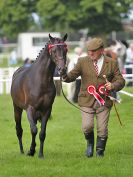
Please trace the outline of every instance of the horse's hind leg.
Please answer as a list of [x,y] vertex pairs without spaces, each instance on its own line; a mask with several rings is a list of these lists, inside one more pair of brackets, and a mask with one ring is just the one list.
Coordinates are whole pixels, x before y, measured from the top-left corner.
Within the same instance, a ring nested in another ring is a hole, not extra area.
[[27,154],[27,155],[32,156],[34,156],[35,152],[36,142],[35,141],[37,133],[37,125],[36,127],[37,121],[33,118],[35,118],[35,111],[30,105],[27,110],[27,115],[30,125],[31,132],[32,136],[32,140],[31,144],[30,149]]
[[20,152],[23,153],[24,153],[22,141],[22,137],[23,131],[21,124],[22,110],[23,112],[23,110],[14,104],[13,103],[14,107],[14,114],[16,125],[16,132],[19,142]]

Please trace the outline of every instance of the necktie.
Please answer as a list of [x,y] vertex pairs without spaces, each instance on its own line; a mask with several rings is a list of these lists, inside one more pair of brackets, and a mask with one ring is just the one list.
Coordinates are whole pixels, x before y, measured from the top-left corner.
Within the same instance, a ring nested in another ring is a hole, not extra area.
[[98,68],[97,61],[96,61],[92,64],[94,64],[94,66],[97,76],[98,74]]

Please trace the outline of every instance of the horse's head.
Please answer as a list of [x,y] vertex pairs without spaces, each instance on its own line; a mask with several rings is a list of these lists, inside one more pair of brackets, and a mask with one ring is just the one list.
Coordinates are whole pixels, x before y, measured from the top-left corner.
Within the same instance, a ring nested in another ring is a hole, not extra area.
[[66,67],[67,51],[67,46],[65,42],[67,38],[67,34],[65,34],[65,35],[62,39],[58,38],[54,38],[49,34],[50,43],[48,44],[48,48],[50,56],[50,57],[53,61],[57,67],[60,74]]

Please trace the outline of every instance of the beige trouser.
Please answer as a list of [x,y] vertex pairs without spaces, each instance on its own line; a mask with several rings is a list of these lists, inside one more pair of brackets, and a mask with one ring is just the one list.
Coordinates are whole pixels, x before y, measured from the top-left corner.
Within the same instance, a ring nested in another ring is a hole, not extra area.
[[[108,135],[108,123],[110,112],[110,108],[108,108],[104,106],[100,106],[96,100],[92,108],[86,107],[81,107],[81,108],[83,111],[81,111],[82,119],[82,128],[84,133],[86,134],[87,133],[91,133],[89,132],[93,131],[94,127],[94,116],[96,115],[97,131],[97,136],[102,137],[107,137]],[[83,112],[84,110],[86,112]],[[87,112],[89,113],[84,113]]]

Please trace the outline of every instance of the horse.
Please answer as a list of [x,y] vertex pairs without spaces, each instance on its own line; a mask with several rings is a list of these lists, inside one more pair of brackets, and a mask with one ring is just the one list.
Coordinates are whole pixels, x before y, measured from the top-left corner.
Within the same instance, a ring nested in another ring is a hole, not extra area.
[[19,143],[20,153],[24,154],[22,139],[23,131],[21,123],[22,115],[23,110],[26,111],[28,120],[30,125],[31,134],[32,138],[31,142],[30,149],[26,155],[34,156],[35,152],[36,144],[37,126],[37,122],[40,121],[41,123],[41,129],[39,135],[40,143],[40,147],[38,156],[43,159],[44,155],[43,151],[44,147],[44,143],[46,135],[46,128],[48,120],[51,114],[52,108],[53,103],[56,95],[56,91],[53,78],[55,67],[57,67],[61,77],[61,72],[66,69],[67,51],[67,46],[65,42],[67,38],[67,34],[65,34],[63,38],[54,38],[49,33],[49,41],[41,51],[37,57],[35,61],[30,67],[26,67],[22,66],[13,74],[11,88],[11,96],[13,104],[14,111],[14,115],[16,126],[16,133]]

